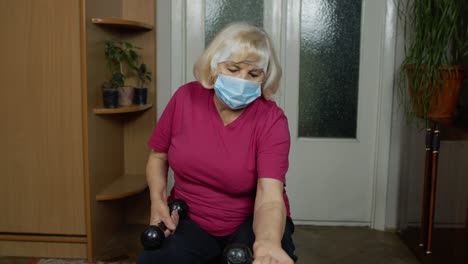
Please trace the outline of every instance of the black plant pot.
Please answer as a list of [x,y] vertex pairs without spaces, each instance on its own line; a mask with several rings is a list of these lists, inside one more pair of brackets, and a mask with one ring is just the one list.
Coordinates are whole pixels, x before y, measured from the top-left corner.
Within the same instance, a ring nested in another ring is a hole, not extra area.
[[148,88],[140,88],[136,87],[135,86],[134,91],[133,103],[137,105],[146,105],[147,103]]
[[117,89],[103,89],[103,100],[104,108],[118,108],[119,106],[119,93]]

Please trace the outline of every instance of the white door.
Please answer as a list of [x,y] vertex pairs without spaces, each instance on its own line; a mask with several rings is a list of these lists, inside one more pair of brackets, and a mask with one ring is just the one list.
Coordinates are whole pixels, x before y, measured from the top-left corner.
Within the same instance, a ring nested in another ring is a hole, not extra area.
[[377,186],[376,179],[378,157],[382,157],[377,136],[379,132],[378,121],[382,116],[380,102],[387,100],[389,106],[392,98],[382,99],[383,95],[391,98],[391,93],[382,93],[382,54],[387,0],[226,0],[172,0],[172,40],[171,45],[172,93],[180,85],[193,79],[192,68],[195,61],[204,49],[206,36],[210,38],[217,26],[232,20],[246,19],[262,25],[272,38],[280,57],[284,72],[280,95],[275,99],[284,110],[289,120],[291,136],[290,169],[287,176],[287,190],[291,203],[292,215],[296,223],[309,224],[354,225],[375,225],[375,212],[385,212],[385,204],[385,186]]

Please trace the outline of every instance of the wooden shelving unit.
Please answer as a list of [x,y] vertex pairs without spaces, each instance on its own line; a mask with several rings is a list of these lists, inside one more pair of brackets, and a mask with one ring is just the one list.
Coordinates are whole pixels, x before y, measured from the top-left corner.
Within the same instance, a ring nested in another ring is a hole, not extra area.
[[103,190],[96,195],[96,201],[104,201],[121,199],[127,197],[137,194],[143,191],[147,186],[145,175],[124,175],[118,178]]
[[[145,176],[146,164],[150,150],[147,144],[157,120],[155,111],[146,111],[155,105],[156,95],[156,81],[147,84],[148,105],[110,109],[99,108],[103,102],[101,85],[110,75],[104,56],[105,40],[112,40],[131,43],[141,48],[141,63],[145,63],[151,72],[152,80],[156,80],[156,0],[130,0],[108,1],[82,0],[73,1],[53,0],[41,0],[41,4],[27,5],[30,1],[5,1],[7,8],[0,8],[5,21],[13,21],[26,15],[34,17],[33,23],[10,23],[3,35],[20,50],[20,54],[8,52],[4,56],[7,61],[17,59],[15,67],[1,68],[8,78],[1,79],[5,85],[20,88],[7,90],[2,98],[20,98],[26,90],[36,96],[24,98],[25,103],[19,112],[13,103],[0,104],[2,112],[12,113],[12,124],[22,124],[26,122],[31,126],[9,125],[1,128],[4,140],[12,143],[5,146],[0,157],[8,169],[3,170],[0,179],[0,206],[1,210],[0,233],[0,256],[40,257],[47,259],[87,259],[87,263],[95,263],[107,256],[107,244],[111,241],[115,242],[117,258],[127,251],[125,237],[115,236],[116,232],[131,224],[141,224],[146,226],[150,215],[150,203]],[[129,76],[127,85],[137,84],[136,76]],[[138,236],[132,235],[136,240],[137,252],[141,251]],[[37,71],[38,67],[54,70]],[[30,133],[30,127],[35,127],[34,133]],[[32,62],[26,59],[33,56]],[[18,78],[25,81],[16,82]]]
[[148,104],[144,105],[134,105],[116,108],[97,108],[93,109],[93,112],[96,114],[115,114],[128,113],[135,112],[144,111],[151,108],[152,106],[152,104]]
[[134,29],[147,30],[152,30],[154,26],[143,22],[118,18],[92,18],[92,23],[102,25],[112,26],[122,28]]
[[[156,36],[154,32],[156,21],[155,13],[156,7],[156,0],[126,0],[116,1],[115,5],[111,8],[101,1],[87,1],[85,13],[86,37],[86,70],[90,73],[86,79],[86,89],[87,103],[84,114],[87,118],[87,123],[89,174],[89,222],[91,241],[88,245],[93,257],[98,258],[110,259],[119,255],[109,256],[104,241],[115,241],[120,247],[116,253],[121,254],[124,241],[114,234],[128,224],[142,224],[146,225],[149,218],[150,208],[149,197],[144,194],[147,190],[146,176],[146,163],[150,150],[147,146],[147,141],[151,134],[156,122],[156,112],[148,109],[152,109],[156,95],[156,87],[155,82],[148,83],[148,105],[134,105],[110,109],[102,107],[102,91],[98,90],[109,74],[104,55],[105,41],[111,39],[117,41],[128,42],[141,48],[141,59],[138,63],[145,63],[152,72],[152,79],[156,80],[155,70],[156,54]],[[137,84],[136,76],[129,76],[125,83],[131,86]],[[93,262],[90,257],[88,261]]]

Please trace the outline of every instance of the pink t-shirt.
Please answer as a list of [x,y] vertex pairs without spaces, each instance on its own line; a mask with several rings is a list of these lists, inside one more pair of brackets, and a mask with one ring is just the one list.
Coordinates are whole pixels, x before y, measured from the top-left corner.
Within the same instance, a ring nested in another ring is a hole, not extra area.
[[[285,183],[285,175],[288,169],[288,157],[290,145],[290,138],[287,119],[282,110],[273,102],[260,97],[250,104],[238,118],[225,127],[213,102],[214,90],[204,88],[199,82],[190,82],[179,88],[167,105],[148,142],[148,146],[158,152],[168,153],[168,163],[174,172],[175,184],[171,192],[171,198],[185,200],[189,206],[189,217],[208,233],[217,236],[229,235],[253,213],[257,182],[258,178],[273,178]],[[286,192],[283,194],[288,216],[290,215],[289,204]]]

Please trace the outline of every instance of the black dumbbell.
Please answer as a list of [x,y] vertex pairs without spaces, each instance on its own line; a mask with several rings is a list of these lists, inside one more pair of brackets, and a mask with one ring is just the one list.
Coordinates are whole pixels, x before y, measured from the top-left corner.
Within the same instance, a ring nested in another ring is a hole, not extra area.
[[250,248],[245,245],[241,244],[231,244],[226,247],[223,252],[223,264],[252,264],[253,260],[253,256],[251,251]]
[[[156,225],[150,225],[141,235],[140,240],[142,245],[145,250],[154,250],[160,248],[165,237],[164,232],[168,229],[162,221]],[[184,200],[176,199],[171,201],[168,205],[171,215],[174,210],[178,212],[180,219],[185,218],[189,210],[188,206]]]

